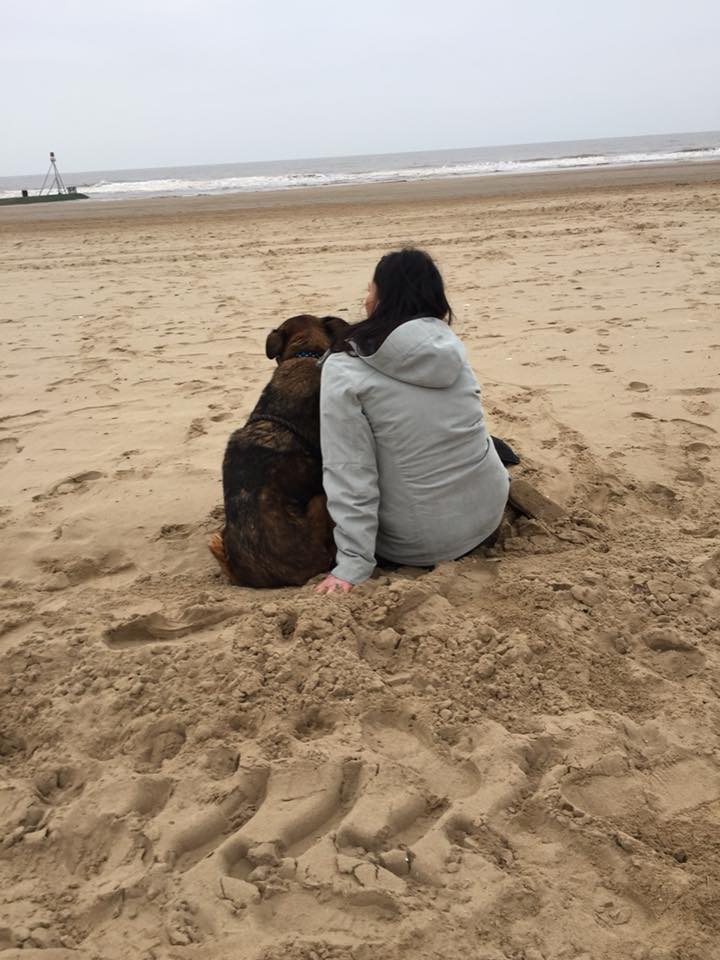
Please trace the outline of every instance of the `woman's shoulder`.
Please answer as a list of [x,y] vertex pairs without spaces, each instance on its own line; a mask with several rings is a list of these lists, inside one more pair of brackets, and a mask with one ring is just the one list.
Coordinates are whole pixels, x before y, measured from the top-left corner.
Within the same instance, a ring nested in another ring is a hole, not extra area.
[[362,361],[356,356],[343,351],[330,353],[322,362],[322,379],[333,378],[338,375],[347,376],[351,376],[360,373],[363,367]]
[[343,352],[331,353],[323,362],[321,374],[321,392],[324,398],[335,397],[360,398],[364,392],[364,385],[372,371],[356,356]]

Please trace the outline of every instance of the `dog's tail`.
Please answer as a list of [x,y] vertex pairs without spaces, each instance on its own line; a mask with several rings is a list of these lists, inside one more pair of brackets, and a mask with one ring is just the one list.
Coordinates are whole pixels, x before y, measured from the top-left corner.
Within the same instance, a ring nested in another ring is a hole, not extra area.
[[222,533],[218,532],[213,534],[208,542],[208,548],[218,563],[225,574],[232,583],[236,584],[237,581],[230,569],[226,555],[225,550]]

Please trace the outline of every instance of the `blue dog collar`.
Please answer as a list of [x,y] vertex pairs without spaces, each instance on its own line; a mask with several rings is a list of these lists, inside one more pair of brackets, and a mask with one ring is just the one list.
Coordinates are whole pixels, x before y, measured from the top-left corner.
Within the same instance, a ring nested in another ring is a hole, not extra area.
[[323,352],[315,350],[303,350],[293,355],[292,359],[303,358],[312,358],[318,360],[324,356]]

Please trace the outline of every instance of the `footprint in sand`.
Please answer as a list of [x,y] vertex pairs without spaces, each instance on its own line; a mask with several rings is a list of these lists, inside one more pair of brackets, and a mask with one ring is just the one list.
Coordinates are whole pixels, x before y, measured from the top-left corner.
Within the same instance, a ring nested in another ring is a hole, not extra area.
[[301,712],[293,725],[294,735],[299,739],[305,741],[314,740],[329,735],[335,729],[335,721],[330,711],[319,706],[314,705]]
[[627,389],[634,392],[647,392],[651,389],[647,383],[640,381],[632,381],[628,384]]
[[682,405],[688,412],[695,416],[700,416],[705,417],[710,416],[716,411],[717,407],[713,404],[709,403],[704,400],[683,400]]
[[101,900],[105,897],[116,896],[141,881],[152,858],[152,845],[140,826],[140,821],[158,814],[168,801],[173,785],[167,778],[135,776],[124,780],[100,781],[86,788],[82,796],[67,805],[67,795],[60,800],[52,815],[53,843],[63,867],[76,878],[76,887],[89,880],[95,897]]
[[[364,909],[364,922],[374,928],[375,921],[398,913],[401,899],[408,893],[407,882],[428,884],[440,890],[459,874],[490,883],[500,877],[512,855],[487,825],[487,817],[507,807],[527,782],[514,746],[510,752],[494,724],[467,759],[459,759],[410,715],[390,711],[367,714],[361,722],[361,747],[348,755],[338,755],[338,742],[325,754],[322,743],[333,741],[332,716],[319,710],[295,723],[295,733],[305,741],[309,726],[313,741],[309,753],[237,770],[234,785],[219,804],[203,809],[167,810],[167,829],[162,830],[155,855],[182,876],[180,897],[171,905],[166,929],[172,943],[200,942],[206,934],[237,928],[236,912],[251,909],[271,895],[276,905],[273,913],[282,932],[291,932],[345,913],[348,906]],[[335,903],[329,916],[323,911],[319,922],[306,908],[300,921],[296,907],[301,901],[309,906],[314,893],[322,903]],[[486,770],[495,766],[493,785],[484,785],[479,766]]]
[[59,481],[49,488],[47,492],[43,494],[37,494],[32,499],[37,502],[72,493],[81,493],[87,490],[89,484],[106,476],[103,472],[94,470],[89,470],[69,476]]
[[650,628],[641,634],[640,641],[649,653],[642,656],[643,662],[656,672],[670,680],[680,681],[696,674],[704,667],[706,658],[693,642],[672,626],[660,626]]
[[166,642],[176,640],[223,622],[244,612],[241,608],[223,605],[211,606],[200,603],[185,608],[180,621],[169,620],[165,615],[159,612],[134,616],[106,630],[104,636],[105,643],[112,648],[119,649],[160,642]]
[[695,460],[706,462],[710,460],[712,449],[708,444],[700,441],[694,441],[684,446],[683,449],[689,456]]
[[186,733],[184,725],[170,717],[153,722],[138,735],[135,741],[134,750],[136,761],[135,765],[138,772],[156,771],[160,769],[165,761],[174,758],[180,751],[186,742]]
[[160,825],[161,835],[157,850],[157,858],[177,871],[184,873],[215,850],[224,839],[238,830],[254,816],[265,795],[269,773],[269,767],[238,768],[232,787],[222,800],[211,806],[203,808],[194,807],[180,811],[169,810],[166,828]]
[[193,396],[199,393],[217,389],[214,385],[206,381],[197,379],[189,381],[176,383],[176,386],[178,386],[183,394]]
[[121,574],[135,569],[134,562],[127,557],[122,550],[113,550],[99,556],[77,556],[69,558],[55,558],[46,556],[37,561],[39,566],[48,575],[42,584],[43,590],[58,591],[93,579]]
[[66,802],[70,797],[79,795],[83,790],[85,783],[83,776],[78,770],[70,766],[44,768],[34,777],[34,787],[38,795],[45,803],[53,805]]
[[633,770],[618,757],[617,767],[625,766],[626,772],[611,773],[609,763],[607,774],[580,773],[571,776],[562,788],[563,795],[577,808],[593,816],[612,818],[619,822],[632,824],[640,811],[646,809],[655,810],[662,820],[668,820],[679,815],[686,815],[706,805],[720,800],[720,768],[705,758],[689,757],[639,770]]
[[15,455],[22,451],[23,447],[19,443],[18,439],[14,437],[0,438],[0,468],[4,467]]
[[702,486],[706,483],[706,478],[702,471],[693,467],[687,466],[680,469],[675,475],[676,480],[680,482],[692,484],[698,486]]
[[157,535],[156,539],[162,539],[170,541],[174,541],[187,539],[192,533],[192,526],[185,524],[164,524]]
[[638,487],[645,495],[651,503],[665,511],[672,516],[677,516],[682,510],[682,501],[677,492],[666,485],[655,482],[651,482]]
[[221,404],[212,403],[207,405],[210,412],[211,410],[210,420],[214,422],[222,422],[230,419],[235,415],[230,411],[223,410]]
[[192,421],[187,431],[186,438],[186,442],[207,434],[207,429],[202,418],[194,418]]

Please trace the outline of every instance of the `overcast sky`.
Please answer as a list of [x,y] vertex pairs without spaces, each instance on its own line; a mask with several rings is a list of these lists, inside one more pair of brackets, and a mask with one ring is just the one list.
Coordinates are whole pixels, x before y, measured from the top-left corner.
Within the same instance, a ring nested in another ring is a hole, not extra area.
[[0,7],[0,176],[45,171],[48,150],[55,149],[63,170],[71,171],[388,152],[714,129],[720,128],[720,0],[343,0],[2,0]]

